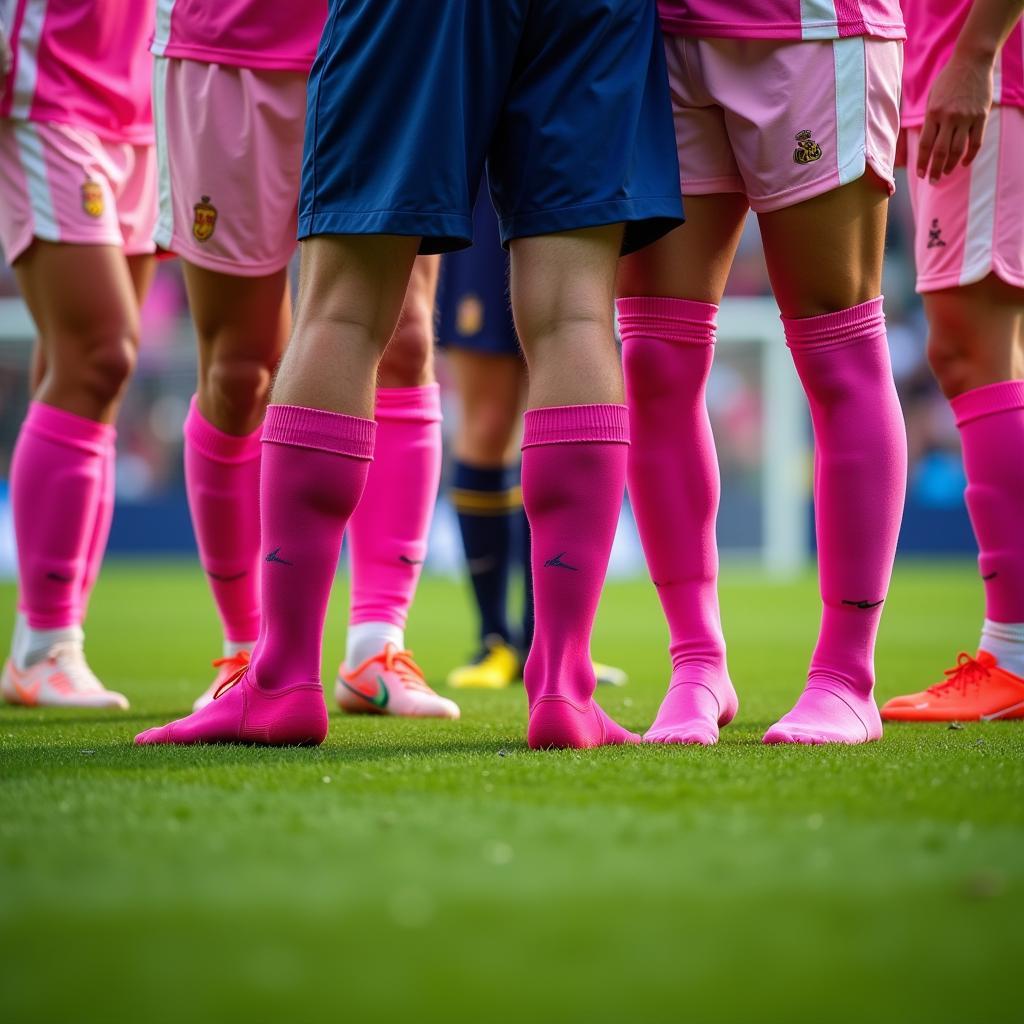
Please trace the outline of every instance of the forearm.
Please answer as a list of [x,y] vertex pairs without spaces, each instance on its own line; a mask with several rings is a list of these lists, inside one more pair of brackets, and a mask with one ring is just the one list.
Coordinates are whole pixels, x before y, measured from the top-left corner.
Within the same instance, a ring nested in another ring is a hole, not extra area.
[[955,51],[957,57],[988,63],[992,63],[1024,11],[1024,0],[974,0],[969,14],[958,38]]

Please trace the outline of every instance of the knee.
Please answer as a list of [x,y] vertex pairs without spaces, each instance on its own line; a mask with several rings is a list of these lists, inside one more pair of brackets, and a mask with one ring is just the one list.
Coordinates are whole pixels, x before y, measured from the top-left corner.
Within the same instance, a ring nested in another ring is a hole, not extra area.
[[214,425],[228,433],[239,434],[251,433],[261,422],[269,394],[273,369],[260,359],[236,357],[215,358],[206,371],[201,382],[205,407],[212,409]]
[[413,387],[430,383],[433,379],[433,306],[425,301],[413,301],[409,300],[404,308],[398,325],[382,357],[379,369],[380,384],[385,387]]
[[459,449],[461,457],[472,464],[489,466],[503,464],[514,435],[518,410],[509,410],[495,403],[477,405],[466,412],[460,427]]
[[[87,342],[83,349],[83,357],[73,370],[77,387],[82,389],[99,410],[108,407],[119,399],[134,370],[137,359],[138,331],[133,325],[125,324],[96,332]],[[55,364],[54,372],[61,372]]]
[[976,386],[984,355],[978,339],[974,337],[970,324],[950,311],[934,318],[930,321],[927,348],[927,356],[930,367],[945,397],[951,399]]

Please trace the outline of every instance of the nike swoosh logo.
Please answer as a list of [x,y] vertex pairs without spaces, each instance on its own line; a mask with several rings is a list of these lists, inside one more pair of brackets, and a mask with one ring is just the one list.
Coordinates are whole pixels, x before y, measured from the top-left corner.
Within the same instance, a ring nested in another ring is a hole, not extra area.
[[544,564],[545,567],[555,567],[567,569],[573,571],[579,571],[578,568],[566,563],[560,560],[567,553],[563,551],[557,554],[552,558],[547,560]]
[[863,610],[869,610],[879,606],[884,602],[884,599],[878,601],[872,602],[865,600],[855,601],[847,600],[843,600],[841,604],[854,607]]
[[280,558],[278,554],[282,548],[279,546],[270,552],[265,559],[266,562],[274,562],[286,565],[293,565],[292,562]]
[[55,572],[47,572],[46,578],[50,580],[62,583],[69,584],[73,582],[73,577],[69,576],[65,576]]
[[12,662],[7,665],[8,675],[14,690],[21,703],[27,706],[36,706],[41,685],[41,680],[37,680],[35,683],[26,685],[21,682],[24,674],[15,668]]
[[207,574],[210,578],[220,582],[232,582],[240,579],[248,574],[246,570],[232,575],[222,575],[209,570],[207,570]]
[[356,695],[368,701],[375,706],[382,709],[387,706],[389,699],[389,694],[386,682],[378,673],[375,678],[376,686],[367,689],[362,686],[352,684],[342,676],[340,680],[344,687]]
[[414,566],[423,564],[423,559],[413,559],[409,558],[403,554],[399,554],[399,561],[410,566]]

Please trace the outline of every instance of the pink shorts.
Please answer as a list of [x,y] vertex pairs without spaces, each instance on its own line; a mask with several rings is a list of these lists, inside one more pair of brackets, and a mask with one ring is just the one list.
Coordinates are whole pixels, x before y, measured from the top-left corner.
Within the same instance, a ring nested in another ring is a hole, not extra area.
[[156,234],[158,244],[198,267],[237,276],[262,276],[286,267],[296,247],[298,194],[301,169],[306,97],[306,76],[299,72],[254,70],[173,58],[155,59],[154,107],[159,165],[159,216]]
[[908,183],[915,221],[915,253],[918,292],[925,292],[977,283],[992,272],[1009,285],[1024,288],[1024,108],[995,106],[991,112],[980,152],[969,167],[959,166],[935,185],[918,178],[915,171],[921,128],[907,128]]
[[34,238],[60,243],[120,246],[128,256],[154,252],[153,231],[156,214],[156,163],[154,147],[107,141],[88,130],[59,124],[0,119],[0,242],[7,262],[12,263],[28,248]]
[[898,132],[902,45],[899,41],[857,37],[834,40],[783,41],[723,38],[708,39],[666,35],[666,48],[684,196],[725,192],[744,192],[754,212],[766,212],[794,205],[862,177],[868,165],[893,192],[893,169]]

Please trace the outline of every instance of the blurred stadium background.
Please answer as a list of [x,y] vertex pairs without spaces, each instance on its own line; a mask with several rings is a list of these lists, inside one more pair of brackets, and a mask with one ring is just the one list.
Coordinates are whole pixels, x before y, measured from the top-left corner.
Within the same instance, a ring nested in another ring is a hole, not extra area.
[[[715,371],[709,393],[723,474],[723,499],[718,531],[725,556],[758,557],[775,573],[799,569],[814,548],[809,500],[810,470],[807,423],[802,396],[784,348],[761,254],[755,218],[751,215],[732,276]],[[111,556],[191,557],[194,547],[184,494],[180,433],[195,379],[195,349],[180,272],[174,260],[162,264],[144,313],[143,345],[138,370],[119,419],[117,510],[110,542]],[[893,363],[907,421],[912,467],[901,554],[968,555],[974,546],[963,502],[963,480],[958,439],[950,411],[932,381],[925,358],[925,322],[914,290],[910,212],[906,189],[900,187],[890,215],[885,291]],[[27,377],[33,330],[9,270],[0,270],[0,578],[14,578],[15,558],[6,483],[13,443],[28,400]],[[461,557],[455,518],[442,489],[427,568],[435,572],[458,573]],[[626,508],[613,559],[612,575],[625,578],[643,573],[642,555]],[[437,369],[445,394],[446,432],[452,431],[458,409],[440,356]],[[814,242],[808,239],[808,258],[813,258]]]

